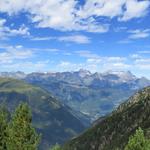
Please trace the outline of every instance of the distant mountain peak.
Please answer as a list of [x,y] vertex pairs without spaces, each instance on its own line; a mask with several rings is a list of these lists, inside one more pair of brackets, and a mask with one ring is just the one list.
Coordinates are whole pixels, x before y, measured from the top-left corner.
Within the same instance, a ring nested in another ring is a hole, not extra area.
[[108,74],[117,75],[122,81],[126,80],[124,81],[133,80],[137,79],[137,77],[130,72],[132,71],[117,71],[119,70],[115,71],[111,70],[109,71],[108,71],[104,73],[105,75]]
[[88,70],[84,69],[80,69],[78,72],[81,77],[83,77],[93,74]]
[[27,74],[23,73],[25,72],[19,71],[15,71],[17,72],[0,72],[0,77],[5,77],[16,78],[21,79],[25,78]]

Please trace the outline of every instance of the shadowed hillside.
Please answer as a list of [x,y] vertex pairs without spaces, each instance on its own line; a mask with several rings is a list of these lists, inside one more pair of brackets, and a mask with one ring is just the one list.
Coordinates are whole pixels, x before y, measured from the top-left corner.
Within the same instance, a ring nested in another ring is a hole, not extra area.
[[84,127],[81,122],[70,113],[70,109],[69,108],[65,106],[60,104],[57,100],[46,91],[38,87],[33,86],[26,83],[22,81],[17,80],[8,78],[0,78],[0,103],[6,105],[11,112],[14,110],[19,103],[24,102],[28,103],[32,110],[33,118],[33,123],[36,128],[38,132],[42,133],[42,140],[41,149],[45,150],[52,144],[58,143],[62,143],[71,137],[75,136],[79,132],[83,131]]
[[128,140],[129,136],[133,134],[138,127],[141,127],[144,131],[146,136],[150,138],[150,87],[148,87],[143,90],[137,93],[126,102],[119,106],[118,109],[108,116],[107,117],[100,120],[91,128],[85,132],[85,133],[78,137],[65,144],[64,149],[65,150],[115,150],[118,148],[123,149]]

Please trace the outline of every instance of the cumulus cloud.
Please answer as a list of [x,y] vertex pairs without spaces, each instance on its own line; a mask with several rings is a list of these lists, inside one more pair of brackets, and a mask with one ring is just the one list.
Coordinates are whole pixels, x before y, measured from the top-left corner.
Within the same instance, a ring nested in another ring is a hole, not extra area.
[[147,12],[149,7],[150,2],[147,0],[142,1],[134,0],[127,0],[126,3],[125,7],[126,9],[123,15],[120,19],[120,20],[125,21],[129,20],[133,18],[136,18],[144,16]]
[[19,27],[21,28],[17,29],[13,29],[5,25],[6,21],[6,19],[1,19],[0,17],[0,38],[3,39],[8,39],[6,38],[19,35],[24,36],[29,36],[30,35],[29,28],[27,28],[24,24]]
[[0,12],[8,13],[9,15],[16,14],[22,11],[23,12],[29,12],[31,21],[36,23],[37,27],[43,28],[47,27],[63,31],[79,31],[81,30],[89,32],[107,32],[109,28],[109,24],[102,21],[103,18],[105,17],[109,19],[116,17],[120,21],[126,21],[131,19],[145,16],[147,13],[150,3],[148,0],[139,1],[139,0],[103,0],[87,0],[84,2],[86,3],[81,5],[78,0],[33,0],[35,1],[27,0],[4,0],[0,1]]
[[6,64],[13,63],[14,60],[22,60],[27,59],[33,56],[33,52],[32,51],[28,49],[25,49],[20,45],[16,46],[1,46],[0,49],[4,49],[4,51],[0,52],[0,59],[1,57],[0,62],[0,64]]
[[[44,68],[48,67],[48,65],[50,61],[48,60],[32,60],[37,57],[36,52],[40,50],[39,49],[27,48],[26,48],[21,45],[12,46],[8,45],[0,45],[0,57],[1,71],[17,71],[19,70],[28,72],[39,71],[43,71],[47,70]],[[50,49],[48,50],[54,52],[54,49]]]

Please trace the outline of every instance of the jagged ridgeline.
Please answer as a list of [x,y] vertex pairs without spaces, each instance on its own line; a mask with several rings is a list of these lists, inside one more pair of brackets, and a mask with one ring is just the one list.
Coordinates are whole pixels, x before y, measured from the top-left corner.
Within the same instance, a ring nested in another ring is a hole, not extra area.
[[18,105],[18,104],[23,102],[28,103],[32,111],[33,119],[33,124],[37,131],[41,133],[42,135],[42,142],[40,145],[40,149],[47,150],[50,146],[51,145],[56,143],[62,143],[68,139],[74,136],[78,133],[82,131],[84,127],[80,121],[71,114],[69,108],[65,106],[60,104],[53,96],[46,91],[38,87],[33,86],[24,82],[25,81],[20,81],[15,79],[7,78],[0,78],[0,104],[6,105],[7,106],[9,111],[12,112]]
[[63,150],[109,150],[124,149],[124,147],[127,143],[130,136],[134,134],[136,129],[140,127],[144,130],[145,136],[150,139],[150,87],[148,87],[137,93],[126,102],[119,106],[118,109],[111,114],[105,118],[98,120],[96,124],[91,128],[85,132],[85,133],[78,137],[65,144]]

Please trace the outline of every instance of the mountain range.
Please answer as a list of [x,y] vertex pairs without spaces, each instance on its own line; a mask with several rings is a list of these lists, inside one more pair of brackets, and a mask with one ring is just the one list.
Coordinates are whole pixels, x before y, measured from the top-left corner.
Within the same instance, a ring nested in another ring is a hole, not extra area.
[[[95,122],[95,124],[84,133],[77,137],[71,140],[64,145],[63,150],[118,150],[123,150],[128,141],[130,136],[134,134],[136,130],[140,127],[144,130],[144,133],[147,138],[150,138],[150,87],[148,87],[138,92],[133,96],[128,99],[129,100],[120,105],[117,109],[107,116],[101,118]],[[138,143],[136,149],[140,149],[142,148],[138,148]]]
[[6,77],[10,77],[20,79],[25,81],[29,83],[40,87],[48,91],[53,95],[62,103],[70,107],[74,111],[76,116],[85,123],[85,121],[88,125],[88,120],[92,121],[97,120],[100,116],[104,116],[108,114],[113,110],[137,91],[145,87],[150,85],[150,80],[144,77],[139,78],[134,75],[129,71],[109,71],[102,73],[91,73],[90,71],[82,69],[78,71],[66,72],[47,72],[43,73],[37,72],[26,74],[22,72],[0,72],[0,76]]
[[78,118],[76,118],[73,114],[71,109],[67,106],[62,104],[54,97],[48,92],[47,91],[35,86],[25,83],[24,81],[10,78],[4,78],[0,77],[0,104],[2,105],[6,105],[6,106],[10,112],[14,111],[15,108],[21,103],[27,103],[30,107],[32,111],[33,117],[33,124],[37,131],[42,134],[42,140],[40,146],[40,150],[47,150],[49,149],[51,145],[58,143],[60,144],[65,142],[68,139],[82,132],[85,128],[85,127]]

